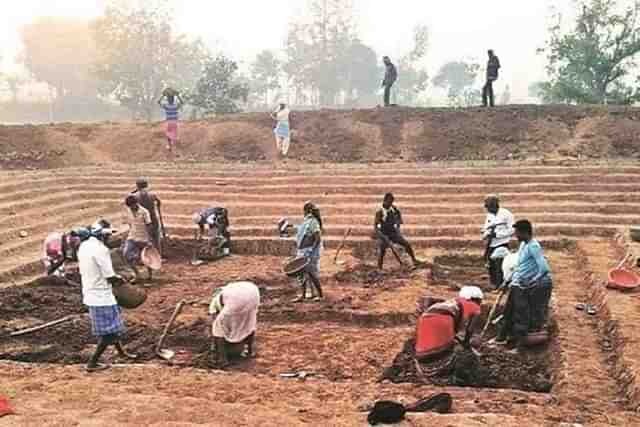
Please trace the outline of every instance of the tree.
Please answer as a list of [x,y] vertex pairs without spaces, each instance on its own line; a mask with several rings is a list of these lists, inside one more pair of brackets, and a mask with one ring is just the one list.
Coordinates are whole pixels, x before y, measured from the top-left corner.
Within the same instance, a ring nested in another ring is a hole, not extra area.
[[55,17],[38,18],[38,19],[22,28],[21,35],[24,48],[19,57],[21,61],[33,76],[38,80],[46,83],[55,90],[56,97],[59,101],[71,97],[97,97],[97,83],[90,73],[91,67],[96,58],[96,48],[91,34],[89,22],[75,19]]
[[189,41],[183,36],[177,36],[173,32],[170,14],[163,2],[144,3],[142,7],[132,6],[125,2],[112,2],[106,7],[105,15],[97,20],[94,26],[94,33],[100,56],[93,71],[103,83],[101,91],[104,95],[113,96],[137,118],[143,116],[150,121],[156,108],[155,102],[165,87],[170,86],[188,95],[203,69],[208,53],[200,41]]
[[191,97],[190,103],[207,114],[213,113],[217,114],[232,113],[239,112],[240,110],[236,102],[242,100],[246,102],[248,96],[249,90],[246,84],[238,83],[236,74],[238,67],[236,62],[222,55],[220,55],[215,58],[209,60],[205,65],[203,74],[197,83],[194,92]]
[[632,71],[636,66],[637,55],[640,50],[640,25],[637,20],[640,9],[640,0],[632,0],[628,6],[619,7],[617,0],[581,0],[575,2],[579,12],[572,30],[564,33],[560,15],[557,15],[557,23],[550,28],[550,35],[545,47],[538,51],[547,55],[547,70],[550,80],[542,85],[545,98],[554,102],[587,103],[615,103],[628,104],[640,99],[640,92],[627,83]]
[[269,104],[269,96],[270,92],[279,88],[280,84],[281,63],[273,52],[268,50],[264,50],[257,55],[255,60],[251,66],[251,79],[253,91],[261,97],[265,106]]
[[474,62],[458,61],[451,61],[442,66],[433,80],[434,86],[447,90],[447,96],[451,105],[458,106],[462,105],[467,106],[471,105],[474,101],[473,93],[470,89],[476,80],[480,65]]
[[380,83],[380,76],[382,72],[378,65],[378,57],[376,53],[373,49],[356,39],[350,46],[348,54],[348,66],[346,71],[345,88],[346,102],[351,105],[361,105],[375,102],[373,100]]
[[399,75],[396,87],[399,102],[408,105],[414,105],[420,93],[426,90],[428,86],[429,77],[427,72],[420,67],[420,63],[426,56],[428,48],[428,28],[424,25],[417,25],[413,31],[413,45],[412,50],[403,56],[398,63],[398,71]]

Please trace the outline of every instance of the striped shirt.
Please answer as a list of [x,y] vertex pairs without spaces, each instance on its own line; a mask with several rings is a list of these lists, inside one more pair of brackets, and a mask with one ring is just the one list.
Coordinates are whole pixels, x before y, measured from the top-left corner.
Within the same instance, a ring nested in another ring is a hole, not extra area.
[[166,116],[166,120],[178,120],[179,115],[178,111],[179,109],[178,104],[171,104],[165,103],[161,105],[165,112]]

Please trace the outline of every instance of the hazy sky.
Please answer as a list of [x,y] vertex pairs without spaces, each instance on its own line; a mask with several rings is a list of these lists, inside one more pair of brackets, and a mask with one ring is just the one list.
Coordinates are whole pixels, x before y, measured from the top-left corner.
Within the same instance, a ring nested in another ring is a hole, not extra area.
[[[544,59],[536,55],[536,49],[544,44],[550,8],[552,4],[566,9],[572,0],[447,0],[435,1],[413,0],[355,0],[360,35],[363,41],[374,48],[380,55],[387,54],[393,58],[401,55],[410,48],[412,27],[419,23],[426,23],[430,30],[430,48],[425,64],[432,77],[445,61],[466,58],[476,58],[485,64],[487,48],[493,48],[500,58],[503,66],[499,85],[511,84],[514,101],[525,96],[530,82],[544,78]],[[304,9],[305,0],[172,0],[178,30],[201,37],[213,47],[221,49],[238,60],[249,61],[260,49],[282,49],[289,21]],[[4,69],[11,68],[11,63],[19,49],[19,28],[38,15],[92,17],[101,13],[103,0],[7,0],[0,18],[0,53],[4,58]]]

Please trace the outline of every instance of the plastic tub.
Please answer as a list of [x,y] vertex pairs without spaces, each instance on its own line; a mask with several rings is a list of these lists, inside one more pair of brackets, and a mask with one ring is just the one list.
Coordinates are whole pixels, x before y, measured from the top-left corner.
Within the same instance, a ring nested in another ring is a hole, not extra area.
[[631,290],[637,288],[640,284],[640,277],[634,272],[630,270],[623,268],[617,268],[609,271],[608,276],[608,280],[607,287],[609,288],[623,290]]

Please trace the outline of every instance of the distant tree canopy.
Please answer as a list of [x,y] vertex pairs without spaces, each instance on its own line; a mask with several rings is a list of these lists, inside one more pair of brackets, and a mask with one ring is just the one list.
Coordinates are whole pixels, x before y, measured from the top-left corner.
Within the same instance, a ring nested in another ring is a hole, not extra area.
[[248,86],[238,81],[237,71],[238,67],[236,62],[222,55],[220,55],[215,58],[211,59],[206,63],[202,76],[198,81],[189,102],[205,114],[222,114],[239,112],[238,102],[242,101],[246,102],[248,96],[249,90]]
[[165,87],[171,86],[188,94],[201,74],[208,54],[201,41],[189,41],[183,37],[174,34],[169,13],[162,5],[141,8],[128,6],[126,3],[119,2],[108,5],[105,15],[97,20],[94,26],[94,36],[100,54],[94,70],[95,74],[102,82],[101,91],[104,95],[113,96],[137,117],[141,116],[150,119],[156,107],[155,102]]
[[257,55],[255,60],[251,65],[251,76],[250,83],[252,91],[261,99],[265,106],[269,104],[269,94],[280,87],[280,81],[282,65],[275,53],[269,50],[264,50]]
[[544,100],[555,102],[582,103],[607,103],[628,104],[640,99],[640,93],[637,88],[637,81],[635,87],[630,80],[634,77],[631,73],[637,67],[637,58],[640,51],[640,24],[637,19],[640,8],[640,0],[631,0],[631,4],[622,7],[616,0],[581,0],[576,2],[578,14],[573,28],[569,32],[562,31],[560,16],[558,16],[558,23],[550,28],[550,35],[545,47],[538,52],[546,54],[548,62],[547,69],[550,80],[541,85]]
[[24,48],[19,58],[35,79],[46,83],[55,90],[55,94],[58,101],[64,102],[65,98],[76,97],[95,97],[97,92],[97,82],[90,72],[92,65],[97,57],[97,51],[88,22],[68,18],[48,17],[37,19],[32,23],[23,27],[21,33]]
[[398,70],[399,76],[396,85],[396,89],[398,93],[397,102],[408,105],[415,104],[421,92],[425,91],[428,86],[429,80],[429,74],[418,65],[426,56],[428,48],[428,43],[429,39],[427,26],[421,25],[417,25],[413,30],[413,45],[410,51],[400,58],[398,65]]
[[473,90],[473,85],[475,82],[480,68],[479,64],[473,62],[459,61],[452,61],[443,65],[433,79],[433,85],[446,90],[450,105],[455,106],[470,106],[476,102],[476,94]]

